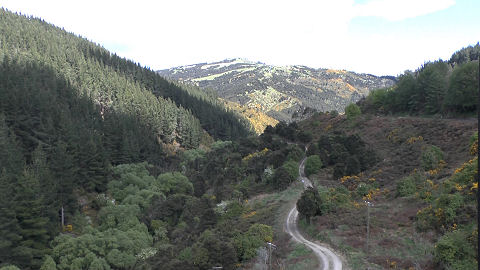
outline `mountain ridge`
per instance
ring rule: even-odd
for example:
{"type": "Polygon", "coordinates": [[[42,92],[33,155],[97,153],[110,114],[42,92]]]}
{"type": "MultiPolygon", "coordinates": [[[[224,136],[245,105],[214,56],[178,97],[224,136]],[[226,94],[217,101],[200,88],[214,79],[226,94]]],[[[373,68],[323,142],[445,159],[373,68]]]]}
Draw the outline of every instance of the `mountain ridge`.
{"type": "Polygon", "coordinates": [[[231,58],[217,62],[193,64],[157,71],[161,76],[184,83],[192,84],[204,89],[213,89],[221,98],[267,115],[279,121],[289,122],[306,114],[307,108],[319,111],[335,111],[343,112],[346,105],[356,102],[369,93],[373,89],[392,86],[395,82],[395,78],[391,76],[377,76],[369,74],[359,74],[344,70],[335,70],[322,68],[316,69],[301,65],[281,66],[275,66],[239,58],[231,58]]]}

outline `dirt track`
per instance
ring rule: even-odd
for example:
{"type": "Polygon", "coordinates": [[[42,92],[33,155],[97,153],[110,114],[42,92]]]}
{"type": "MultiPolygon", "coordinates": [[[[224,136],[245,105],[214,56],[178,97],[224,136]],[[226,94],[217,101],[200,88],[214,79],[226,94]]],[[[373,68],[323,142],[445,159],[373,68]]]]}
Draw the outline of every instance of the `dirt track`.
{"type": "MultiPolygon", "coordinates": [[[[286,232],[291,235],[293,240],[297,242],[302,243],[309,247],[316,255],[319,258],[321,266],[317,269],[328,270],[332,269],[337,270],[342,270],[342,262],[338,256],[333,252],[326,247],[320,245],[307,240],[302,236],[297,227],[298,213],[295,205],[290,211],[287,217],[285,228],[286,232]]],[[[306,158],[304,158],[301,163],[299,167],[299,178],[304,184],[305,188],[313,186],[310,181],[305,175],[304,172],[304,165],[306,158]]]]}

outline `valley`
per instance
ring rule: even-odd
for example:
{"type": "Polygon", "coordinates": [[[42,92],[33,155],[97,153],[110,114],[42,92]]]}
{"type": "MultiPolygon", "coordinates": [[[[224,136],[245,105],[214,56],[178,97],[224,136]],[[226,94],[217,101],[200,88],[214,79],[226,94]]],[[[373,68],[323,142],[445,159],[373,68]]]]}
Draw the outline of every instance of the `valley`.
{"type": "Polygon", "coordinates": [[[460,49],[448,59],[430,62],[396,77],[380,77],[341,70],[315,69],[302,66],[279,67],[238,59],[192,65],[156,71],[110,52],[100,45],[37,18],[22,15],[0,8],[0,194],[0,270],[131,270],[176,269],[193,270],[336,269],[381,269],[470,270],[478,267],[478,146],[479,44],[460,49]]]}

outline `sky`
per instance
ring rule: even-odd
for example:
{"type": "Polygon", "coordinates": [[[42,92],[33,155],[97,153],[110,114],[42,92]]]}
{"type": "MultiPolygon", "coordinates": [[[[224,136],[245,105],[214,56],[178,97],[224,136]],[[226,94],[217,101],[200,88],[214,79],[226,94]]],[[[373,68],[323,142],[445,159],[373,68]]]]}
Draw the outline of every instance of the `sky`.
{"type": "Polygon", "coordinates": [[[219,61],[232,58],[240,58],[278,66],[303,65],[315,68],[341,69],[378,75],[398,75],[407,70],[414,70],[426,62],[441,59],[448,60],[455,51],[480,41],[480,0],[249,0],[159,0],[155,1],[91,0],[76,1],[64,0],[0,0],[0,6],[11,11],[42,18],[46,21],[101,45],[110,51],[156,70],[192,64],[219,61]]]}

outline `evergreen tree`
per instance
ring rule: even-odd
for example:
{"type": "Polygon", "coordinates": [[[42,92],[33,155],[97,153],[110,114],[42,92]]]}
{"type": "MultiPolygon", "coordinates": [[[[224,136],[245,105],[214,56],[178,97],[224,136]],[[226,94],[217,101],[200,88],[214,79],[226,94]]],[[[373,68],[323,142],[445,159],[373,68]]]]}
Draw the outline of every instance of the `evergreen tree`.
{"type": "Polygon", "coordinates": [[[298,212],[306,218],[307,223],[310,223],[310,218],[317,215],[322,215],[320,206],[322,202],[319,194],[317,190],[312,187],[308,187],[302,194],[300,198],[296,203],[298,212]]]}
{"type": "Polygon", "coordinates": [[[15,205],[14,207],[19,228],[19,232],[22,237],[19,243],[19,247],[22,258],[18,265],[25,267],[39,267],[47,250],[49,237],[47,229],[48,220],[43,206],[44,204],[39,181],[30,170],[25,170],[24,174],[18,179],[18,185],[13,189],[15,205]]]}
{"type": "Polygon", "coordinates": [[[448,109],[450,111],[457,111],[462,113],[467,112],[473,112],[479,108],[477,108],[478,94],[478,62],[469,62],[455,69],[450,77],[450,81],[444,104],[448,109]]]}

